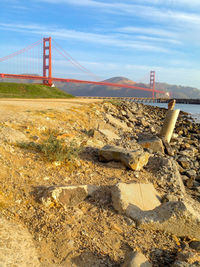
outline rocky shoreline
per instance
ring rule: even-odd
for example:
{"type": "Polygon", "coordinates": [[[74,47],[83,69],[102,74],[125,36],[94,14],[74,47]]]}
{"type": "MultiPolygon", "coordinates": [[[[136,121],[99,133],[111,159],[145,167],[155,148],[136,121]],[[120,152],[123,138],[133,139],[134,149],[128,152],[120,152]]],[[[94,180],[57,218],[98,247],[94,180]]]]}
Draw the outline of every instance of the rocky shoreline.
{"type": "Polygon", "coordinates": [[[2,117],[0,125],[0,164],[2,169],[0,187],[1,235],[6,242],[1,243],[0,266],[68,266],[77,267],[120,266],[124,267],[143,266],[182,266],[187,267],[200,266],[200,124],[194,122],[190,115],[183,112],[180,113],[171,142],[168,144],[158,136],[166,114],[166,109],[121,101],[108,101],[62,110],[50,109],[22,111],[18,114],[2,117]],[[48,153],[44,149],[48,136],[53,137],[53,148],[66,145],[73,151],[68,158],[47,160],[48,153]],[[81,148],[77,157],[73,159],[77,146],[81,148]],[[15,253],[19,241],[22,247],[15,253]],[[23,242],[19,232],[23,233],[23,242]],[[26,257],[21,251],[27,251],[26,257]],[[6,250],[7,258],[3,257],[6,250]]]}

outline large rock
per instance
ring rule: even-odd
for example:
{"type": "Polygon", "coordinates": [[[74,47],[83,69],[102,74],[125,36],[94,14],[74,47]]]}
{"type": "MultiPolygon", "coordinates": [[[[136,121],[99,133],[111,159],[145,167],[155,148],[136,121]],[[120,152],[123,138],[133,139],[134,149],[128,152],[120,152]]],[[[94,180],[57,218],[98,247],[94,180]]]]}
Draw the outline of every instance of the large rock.
{"type": "Polygon", "coordinates": [[[129,206],[130,205],[136,208],[136,211],[141,210],[141,211],[145,211],[152,210],[161,204],[160,200],[159,199],[159,195],[154,188],[152,184],[145,184],[133,183],[129,184],[123,183],[118,183],[117,185],[113,186],[111,193],[112,195],[112,199],[113,205],[116,210],[120,212],[124,212],[129,206]]]}
{"type": "Polygon", "coordinates": [[[197,202],[185,196],[184,201],[170,201],[161,205],[160,203],[158,194],[151,184],[128,184],[120,183],[113,187],[111,192],[112,196],[112,200],[114,208],[119,212],[134,220],[137,224],[139,226],[146,229],[161,230],[171,233],[177,236],[186,236],[191,238],[195,238],[196,240],[200,240],[200,204],[197,202]]]}
{"type": "Polygon", "coordinates": [[[39,267],[40,265],[34,244],[31,236],[29,232],[23,227],[13,222],[11,222],[2,217],[0,217],[0,236],[1,240],[0,245],[0,266],[3,267],[13,266],[20,267],[28,267],[26,266],[35,267],[39,267]]]}
{"type": "Polygon", "coordinates": [[[65,208],[74,206],[78,204],[83,201],[86,197],[93,194],[93,192],[97,190],[97,186],[89,185],[79,185],[77,186],[58,186],[42,187],[38,189],[37,194],[37,199],[41,202],[46,206],[51,206],[55,204],[61,205],[65,208]]]}
{"type": "Polygon", "coordinates": [[[127,126],[128,125],[124,122],[116,118],[109,114],[106,114],[106,117],[110,124],[116,126],[118,128],[120,128],[124,130],[130,130],[131,128],[127,126]]]}
{"type": "Polygon", "coordinates": [[[146,152],[145,153],[142,149],[134,150],[136,151],[131,150],[127,150],[123,148],[114,146],[107,145],[100,149],[99,152],[99,160],[107,162],[110,161],[118,161],[122,162],[125,166],[133,170],[139,170],[148,163],[148,161],[150,154],[146,152]]]}
{"type": "Polygon", "coordinates": [[[126,259],[124,263],[121,267],[152,267],[152,265],[147,259],[144,255],[138,252],[135,252],[133,253],[126,259]]]}
{"type": "Polygon", "coordinates": [[[130,204],[126,209],[125,214],[132,219],[136,221],[139,226],[146,229],[161,230],[166,232],[171,233],[177,236],[184,236],[200,240],[200,205],[196,202],[191,200],[189,201],[180,201],[168,202],[161,205],[150,211],[143,211],[137,207],[137,208],[133,205],[130,204]]]}
{"type": "Polygon", "coordinates": [[[150,157],[149,160],[148,164],[146,167],[148,171],[152,172],[153,176],[160,188],[167,194],[172,194],[176,196],[178,197],[176,198],[184,198],[185,190],[185,188],[180,174],[178,169],[178,165],[175,160],[171,159],[173,158],[158,156],[153,156],[155,157],[150,157]]]}
{"type": "Polygon", "coordinates": [[[2,141],[10,143],[17,143],[24,142],[28,142],[29,140],[23,133],[18,130],[13,129],[8,127],[0,127],[0,142],[2,141]]]}
{"type": "Polygon", "coordinates": [[[191,248],[199,252],[200,252],[200,241],[193,241],[189,244],[191,248]]]}
{"type": "Polygon", "coordinates": [[[159,152],[164,153],[164,148],[163,143],[161,139],[157,137],[153,137],[153,138],[145,140],[140,140],[138,143],[144,148],[150,149],[154,152],[159,152]]]}
{"type": "Polygon", "coordinates": [[[118,136],[118,135],[111,131],[107,129],[99,129],[99,132],[103,134],[108,140],[109,141],[111,141],[116,140],[121,138],[118,136]]]}

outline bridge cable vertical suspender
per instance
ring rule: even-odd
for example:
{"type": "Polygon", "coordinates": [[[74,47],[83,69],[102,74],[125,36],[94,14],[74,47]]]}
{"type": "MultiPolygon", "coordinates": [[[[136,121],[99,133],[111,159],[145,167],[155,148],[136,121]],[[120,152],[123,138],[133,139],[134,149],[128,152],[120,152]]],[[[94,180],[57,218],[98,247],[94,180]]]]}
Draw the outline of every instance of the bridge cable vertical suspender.
{"type": "Polygon", "coordinates": [[[150,89],[152,89],[152,97],[154,100],[155,96],[155,71],[150,71],[150,89]]]}
{"type": "Polygon", "coordinates": [[[48,79],[43,80],[43,84],[51,86],[52,84],[52,67],[51,50],[51,37],[47,38],[43,38],[43,77],[45,77],[48,79]],[[47,75],[48,72],[48,77],[47,75]]]}

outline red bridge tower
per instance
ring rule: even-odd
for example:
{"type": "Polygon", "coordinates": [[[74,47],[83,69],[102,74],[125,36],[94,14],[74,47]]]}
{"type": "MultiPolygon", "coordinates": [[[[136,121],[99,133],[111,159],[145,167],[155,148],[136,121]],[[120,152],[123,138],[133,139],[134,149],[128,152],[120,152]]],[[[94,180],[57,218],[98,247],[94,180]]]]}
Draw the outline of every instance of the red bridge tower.
{"type": "Polygon", "coordinates": [[[152,89],[152,98],[156,97],[155,96],[155,71],[150,71],[150,89],[152,89]]]}
{"type": "Polygon", "coordinates": [[[52,68],[51,51],[51,37],[47,38],[43,38],[43,77],[45,77],[48,79],[43,80],[43,84],[51,86],[52,84],[52,68]]]}

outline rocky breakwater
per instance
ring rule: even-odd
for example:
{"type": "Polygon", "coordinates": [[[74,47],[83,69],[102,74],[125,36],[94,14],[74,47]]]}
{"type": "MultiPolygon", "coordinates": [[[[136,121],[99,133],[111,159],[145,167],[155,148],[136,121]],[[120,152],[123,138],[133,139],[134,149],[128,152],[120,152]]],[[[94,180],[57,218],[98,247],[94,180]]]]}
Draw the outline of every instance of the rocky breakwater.
{"type": "MultiPolygon", "coordinates": [[[[22,246],[18,253],[23,255],[19,262],[17,257],[9,257],[9,261],[4,257],[0,257],[2,266],[23,266],[22,262],[29,262],[30,266],[70,266],[74,267],[113,266],[129,267],[140,266],[180,266],[191,267],[200,265],[200,256],[199,252],[200,240],[200,145],[200,125],[195,123],[188,114],[180,113],[173,136],[170,144],[160,138],[159,135],[167,110],[140,104],[125,102],[113,101],[90,105],[84,110],[74,110],[66,117],[66,111],[56,117],[56,112],[46,120],[41,120],[39,128],[46,127],[44,134],[34,128],[39,118],[29,114],[28,126],[20,128],[24,121],[16,120],[14,127],[9,120],[4,122],[0,125],[0,140],[2,145],[0,161],[3,170],[7,170],[8,175],[2,175],[1,186],[5,192],[15,193],[9,199],[0,191],[1,214],[17,224],[23,224],[27,229],[19,226],[29,242],[28,253],[32,247],[33,256],[32,263],[29,256],[24,256],[22,246]],[[41,143],[42,138],[47,134],[51,127],[55,127],[54,140],[50,135],[50,148],[47,153],[47,141],[41,143]],[[73,160],[74,148],[72,142],[80,145],[81,149],[77,158],[73,160]],[[47,161],[48,153],[54,153],[56,148],[59,156],[56,160],[52,157],[47,161]],[[69,157],[62,161],[61,152],[69,153],[73,149],[69,157]],[[23,136],[23,146],[17,146],[23,136]],[[60,149],[67,144],[69,149],[60,149]],[[15,159],[15,164],[8,158],[15,159]],[[26,164],[23,163],[26,156],[26,164]]],[[[17,240],[21,240],[19,236],[12,234],[10,228],[13,223],[9,223],[2,231],[9,233],[11,239],[6,238],[6,246],[10,247],[9,255],[14,255],[17,240]]],[[[2,254],[7,249],[4,245],[0,244],[2,254]]]]}

